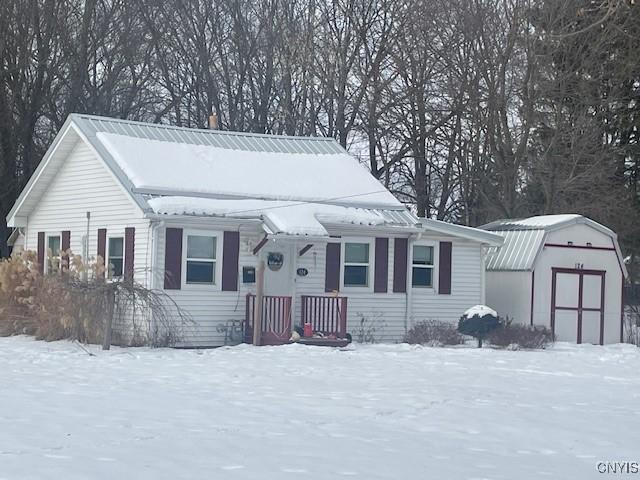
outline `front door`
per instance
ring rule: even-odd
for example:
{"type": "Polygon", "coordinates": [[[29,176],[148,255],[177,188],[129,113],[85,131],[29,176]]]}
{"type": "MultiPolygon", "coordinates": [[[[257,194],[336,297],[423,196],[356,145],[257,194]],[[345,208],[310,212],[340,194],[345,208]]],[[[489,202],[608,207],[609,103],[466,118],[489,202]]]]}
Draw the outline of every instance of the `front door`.
{"type": "Polygon", "coordinates": [[[262,323],[262,338],[263,344],[275,344],[287,342],[291,336],[292,316],[292,291],[294,268],[292,262],[295,262],[293,244],[275,241],[267,243],[262,249],[261,256],[265,263],[264,282],[264,303],[262,323]]]}
{"type": "Polygon", "coordinates": [[[293,249],[291,244],[282,242],[269,242],[262,248],[262,259],[265,263],[264,286],[264,294],[268,296],[291,296],[293,279],[292,277],[294,270],[292,266],[293,259],[292,254],[293,249]]]}
{"type": "Polygon", "coordinates": [[[588,270],[552,268],[552,288],[551,327],[558,340],[582,343],[602,344],[604,332],[604,304],[605,272],[597,270],[588,270]]]}

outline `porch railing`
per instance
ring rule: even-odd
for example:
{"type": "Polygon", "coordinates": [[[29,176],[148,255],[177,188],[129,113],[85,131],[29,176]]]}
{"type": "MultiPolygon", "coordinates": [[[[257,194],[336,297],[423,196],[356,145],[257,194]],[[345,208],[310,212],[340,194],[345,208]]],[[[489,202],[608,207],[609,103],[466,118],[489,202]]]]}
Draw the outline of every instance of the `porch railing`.
{"type": "Polygon", "coordinates": [[[314,332],[321,332],[326,335],[335,335],[340,338],[344,338],[346,334],[347,316],[347,297],[319,296],[309,296],[303,295],[301,298],[301,316],[302,324],[311,323],[314,332]]]}
{"type": "MultiPolygon", "coordinates": [[[[292,302],[291,297],[285,296],[264,296],[262,304],[261,335],[261,343],[266,345],[286,343],[290,338],[291,334],[292,314],[291,310],[292,302]]],[[[251,343],[253,339],[253,331],[256,309],[256,296],[253,294],[247,294],[246,301],[245,328],[245,341],[251,343]]]]}

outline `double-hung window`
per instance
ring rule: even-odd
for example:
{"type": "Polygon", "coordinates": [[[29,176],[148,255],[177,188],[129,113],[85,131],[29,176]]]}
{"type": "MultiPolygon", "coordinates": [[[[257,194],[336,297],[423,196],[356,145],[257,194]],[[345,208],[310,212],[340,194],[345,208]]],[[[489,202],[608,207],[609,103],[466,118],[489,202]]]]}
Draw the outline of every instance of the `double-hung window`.
{"type": "Polygon", "coordinates": [[[47,267],[46,271],[49,273],[57,270],[60,268],[61,256],[61,239],[60,235],[53,235],[47,237],[47,258],[46,263],[47,267]]]}
{"type": "Polygon", "coordinates": [[[343,283],[345,287],[367,287],[369,283],[370,255],[370,243],[364,243],[348,242],[344,244],[344,262],[343,283]]]}
{"type": "Polygon", "coordinates": [[[108,243],[107,261],[108,271],[108,278],[119,278],[123,276],[124,256],[124,241],[123,237],[110,237],[108,243]]]}
{"type": "Polygon", "coordinates": [[[418,245],[414,245],[413,248],[412,283],[413,287],[433,287],[434,267],[434,246],[418,245]]]}
{"type": "Polygon", "coordinates": [[[214,285],[216,282],[217,252],[217,236],[187,234],[186,239],[187,246],[186,253],[186,284],[193,284],[214,285]]]}

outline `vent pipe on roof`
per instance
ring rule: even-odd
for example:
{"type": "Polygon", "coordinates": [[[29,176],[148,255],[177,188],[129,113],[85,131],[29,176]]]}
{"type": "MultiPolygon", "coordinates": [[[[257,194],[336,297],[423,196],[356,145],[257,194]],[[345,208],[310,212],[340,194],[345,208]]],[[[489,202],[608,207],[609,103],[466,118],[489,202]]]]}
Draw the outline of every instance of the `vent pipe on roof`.
{"type": "Polygon", "coordinates": [[[211,114],[209,117],[208,124],[208,128],[211,129],[218,129],[218,121],[217,114],[215,113],[211,113],[211,114]]]}

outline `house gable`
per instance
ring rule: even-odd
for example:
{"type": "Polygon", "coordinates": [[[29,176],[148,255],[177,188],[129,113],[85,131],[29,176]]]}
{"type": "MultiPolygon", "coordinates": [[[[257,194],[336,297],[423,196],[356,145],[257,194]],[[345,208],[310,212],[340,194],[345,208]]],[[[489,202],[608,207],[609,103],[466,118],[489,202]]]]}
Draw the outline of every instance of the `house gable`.
{"type": "Polygon", "coordinates": [[[113,237],[125,237],[125,228],[136,228],[134,257],[137,280],[144,282],[144,265],[147,244],[146,231],[149,224],[143,213],[103,162],[85,141],[78,139],[69,153],[49,166],[56,165],[56,172],[48,181],[45,187],[37,186],[43,190],[27,216],[25,249],[35,250],[38,245],[38,235],[44,233],[45,237],[51,235],[59,235],[62,231],[69,232],[70,238],[69,246],[74,253],[83,254],[83,237],[87,236],[88,228],[88,257],[96,257],[98,253],[98,230],[106,230],[106,240],[113,237]],[[86,218],[89,211],[90,219],[86,218]]]}
{"type": "MultiPolygon", "coordinates": [[[[74,120],[76,116],[70,115],[54,140],[13,206],[6,218],[9,227],[26,227],[28,218],[40,203],[56,178],[60,175],[60,171],[64,168],[68,160],[79,145],[91,153],[91,160],[101,164],[101,176],[111,185],[117,186],[125,197],[129,198],[130,204],[137,207],[137,212],[143,212],[145,204],[133,195],[131,189],[123,175],[117,173],[95,149],[93,145],[85,136],[74,120]]],[[[76,185],[69,183],[65,185],[71,195],[76,185]]]]}

